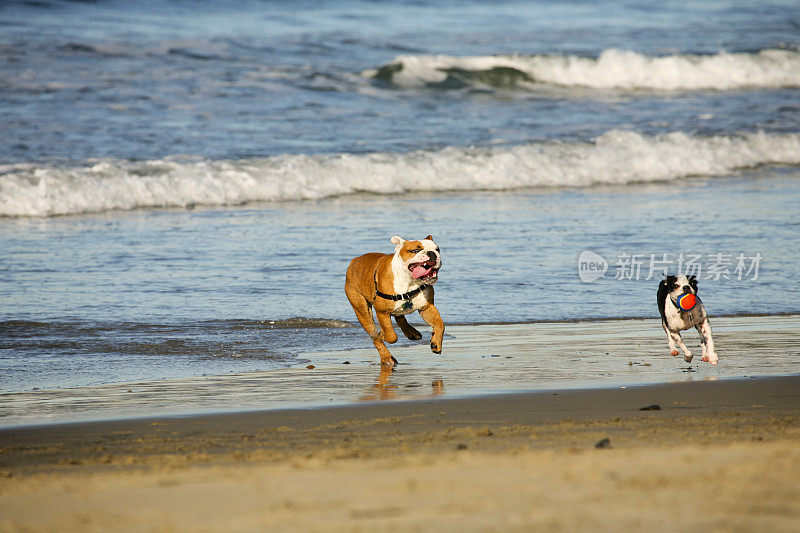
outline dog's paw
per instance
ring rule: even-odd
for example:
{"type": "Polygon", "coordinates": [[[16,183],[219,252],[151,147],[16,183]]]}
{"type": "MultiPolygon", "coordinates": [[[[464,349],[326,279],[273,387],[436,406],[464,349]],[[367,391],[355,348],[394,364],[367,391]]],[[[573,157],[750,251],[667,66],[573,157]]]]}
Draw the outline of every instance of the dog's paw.
{"type": "Polygon", "coordinates": [[[679,355],[679,351],[676,349],[672,350],[671,350],[670,354],[673,356],[675,356],[679,355]]]}
{"type": "Polygon", "coordinates": [[[389,359],[382,359],[381,361],[381,365],[389,368],[393,368],[399,364],[397,360],[393,357],[395,356],[390,356],[389,359]]]}
{"type": "Polygon", "coordinates": [[[432,352],[437,354],[441,354],[442,349],[441,347],[436,341],[432,341],[430,345],[431,347],[432,352]]]}
{"type": "Polygon", "coordinates": [[[716,366],[718,362],[718,357],[716,353],[712,353],[702,358],[704,359],[701,359],[705,362],[709,362],[711,365],[716,366]]]}
{"type": "Polygon", "coordinates": [[[689,363],[692,361],[693,357],[694,356],[690,353],[686,354],[685,353],[684,358],[685,362],[689,363]]]}
{"type": "Polygon", "coordinates": [[[419,340],[422,338],[422,334],[418,331],[414,330],[412,331],[405,332],[407,338],[410,340],[414,341],[419,340]]]}

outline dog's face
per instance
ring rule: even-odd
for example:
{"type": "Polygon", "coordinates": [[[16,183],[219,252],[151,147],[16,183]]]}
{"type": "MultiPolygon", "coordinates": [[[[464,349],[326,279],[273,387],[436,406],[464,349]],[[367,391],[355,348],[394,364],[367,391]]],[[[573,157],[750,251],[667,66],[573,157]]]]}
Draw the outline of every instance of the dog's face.
{"type": "Polygon", "coordinates": [[[695,274],[691,276],[679,275],[677,276],[667,276],[665,280],[669,296],[672,301],[676,302],[678,297],[684,294],[690,294],[697,295],[698,285],[695,274]]]}
{"type": "Polygon", "coordinates": [[[438,278],[438,272],[442,265],[439,247],[433,240],[432,236],[428,235],[425,239],[409,241],[397,236],[392,237],[391,241],[395,246],[395,258],[402,263],[403,268],[407,270],[412,278],[428,283],[434,283],[438,278]]]}

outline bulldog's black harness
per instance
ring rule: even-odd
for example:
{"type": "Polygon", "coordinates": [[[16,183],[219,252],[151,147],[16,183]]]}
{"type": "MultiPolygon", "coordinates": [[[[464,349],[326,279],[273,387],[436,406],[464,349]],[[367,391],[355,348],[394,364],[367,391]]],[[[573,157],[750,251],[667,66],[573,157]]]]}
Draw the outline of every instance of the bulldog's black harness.
{"type": "Polygon", "coordinates": [[[391,295],[383,293],[378,290],[377,281],[377,269],[374,274],[374,280],[376,296],[392,301],[398,301],[405,300],[409,301],[415,296],[424,290],[430,286],[426,284],[419,285],[419,287],[413,290],[406,293],[402,294],[391,295]]]}

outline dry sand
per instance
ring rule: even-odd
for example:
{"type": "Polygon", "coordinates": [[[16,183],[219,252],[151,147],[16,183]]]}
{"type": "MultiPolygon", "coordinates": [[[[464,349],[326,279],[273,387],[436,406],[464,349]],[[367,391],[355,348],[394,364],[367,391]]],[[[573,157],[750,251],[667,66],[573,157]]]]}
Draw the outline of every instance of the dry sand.
{"type": "Polygon", "coordinates": [[[554,391],[472,398],[365,404],[345,407],[68,424],[0,430],[0,531],[106,531],[421,530],[518,531],[527,530],[796,531],[800,528],[800,376],[578,391],[554,391]],[[655,403],[661,410],[639,410],[655,403]],[[606,438],[610,446],[596,447],[606,438]]]}

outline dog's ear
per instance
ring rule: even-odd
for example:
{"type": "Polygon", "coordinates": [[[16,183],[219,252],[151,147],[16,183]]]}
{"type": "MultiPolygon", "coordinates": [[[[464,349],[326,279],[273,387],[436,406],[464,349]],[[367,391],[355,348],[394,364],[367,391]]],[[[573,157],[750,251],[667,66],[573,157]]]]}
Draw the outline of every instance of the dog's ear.
{"type": "Polygon", "coordinates": [[[698,283],[696,277],[696,275],[691,275],[689,278],[689,283],[692,288],[697,292],[698,288],[698,283]]]}
{"type": "Polygon", "coordinates": [[[433,239],[432,235],[429,234],[424,240],[429,240],[433,241],[433,239]]]}
{"type": "Polygon", "coordinates": [[[395,245],[396,249],[398,249],[405,243],[405,239],[402,238],[398,236],[392,236],[390,240],[391,240],[391,243],[395,245]]]}
{"type": "Polygon", "coordinates": [[[663,283],[671,288],[672,285],[676,282],[677,278],[676,276],[669,275],[665,275],[663,283]]]}

